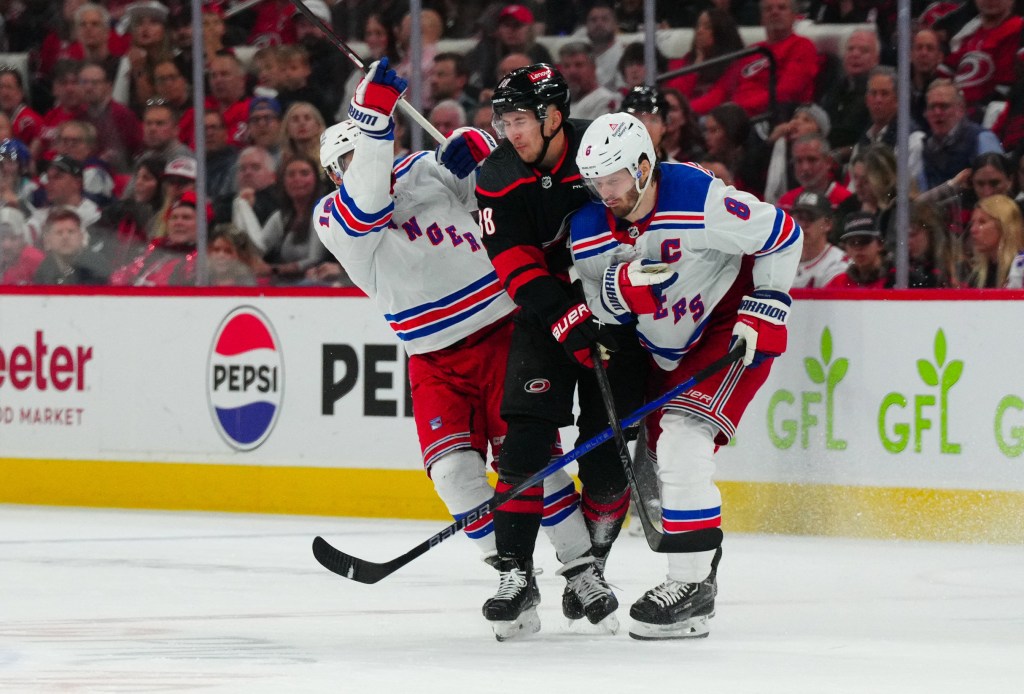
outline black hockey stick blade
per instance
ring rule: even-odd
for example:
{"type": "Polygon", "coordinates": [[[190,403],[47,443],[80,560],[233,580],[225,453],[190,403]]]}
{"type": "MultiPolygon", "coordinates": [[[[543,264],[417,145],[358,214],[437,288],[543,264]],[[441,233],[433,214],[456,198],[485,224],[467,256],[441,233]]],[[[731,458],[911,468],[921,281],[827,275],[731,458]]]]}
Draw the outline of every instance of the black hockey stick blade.
{"type": "MultiPolygon", "coordinates": [[[[448,526],[417,545],[404,554],[389,561],[380,563],[364,560],[337,549],[321,537],[316,537],[313,542],[314,557],[322,566],[336,574],[362,583],[373,584],[385,578],[442,542],[454,536],[468,525],[483,517],[510,499],[514,498],[614,436],[614,430],[610,427],[599,434],[577,446],[501,496],[482,503],[448,526]]],[[[740,342],[728,353],[656,399],[646,404],[617,424],[621,429],[632,426],[679,395],[742,357],[745,347],[740,342]]],[[[655,551],[664,552],[677,551],[674,540],[664,545],[659,541],[655,551]]],[[[702,547],[707,531],[689,533],[692,542],[700,537],[702,547]]],[[[691,544],[686,551],[696,551],[691,544]]],[[[719,529],[707,529],[720,533],[719,529]]]]}

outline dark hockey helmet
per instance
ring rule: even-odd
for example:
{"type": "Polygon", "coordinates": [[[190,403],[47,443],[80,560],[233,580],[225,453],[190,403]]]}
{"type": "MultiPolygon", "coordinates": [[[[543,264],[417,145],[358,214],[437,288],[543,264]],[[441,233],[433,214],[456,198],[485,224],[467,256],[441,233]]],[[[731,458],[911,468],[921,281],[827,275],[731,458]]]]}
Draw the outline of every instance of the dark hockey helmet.
{"type": "Polygon", "coordinates": [[[620,110],[634,115],[638,113],[647,113],[659,115],[663,120],[667,119],[669,104],[663,93],[655,87],[641,85],[634,88],[623,97],[620,110]]]}
{"type": "Polygon", "coordinates": [[[546,119],[546,106],[553,105],[562,113],[563,118],[568,118],[570,97],[568,84],[556,67],[546,63],[537,63],[510,71],[500,82],[492,95],[492,107],[495,118],[513,111],[529,111],[534,113],[540,121],[546,119]]]}
{"type": "Polygon", "coordinates": [[[22,171],[26,170],[31,160],[31,155],[29,150],[26,145],[17,139],[11,138],[0,140],[0,161],[5,160],[16,161],[22,171]]]}

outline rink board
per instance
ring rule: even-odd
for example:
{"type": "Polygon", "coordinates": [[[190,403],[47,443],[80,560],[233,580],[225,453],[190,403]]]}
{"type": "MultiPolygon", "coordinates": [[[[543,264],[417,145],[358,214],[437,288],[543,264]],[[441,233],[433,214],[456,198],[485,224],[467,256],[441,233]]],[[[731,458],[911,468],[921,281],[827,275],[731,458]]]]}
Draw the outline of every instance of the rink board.
{"type": "MultiPolygon", "coordinates": [[[[49,296],[14,290],[0,295],[0,502],[145,508],[194,509],[440,519],[445,513],[422,472],[408,392],[404,351],[369,299],[332,292],[211,292],[79,293],[72,290],[49,296]]],[[[833,293],[797,301],[790,323],[790,347],[747,412],[734,444],[720,450],[718,475],[726,503],[725,525],[732,530],[859,536],[1023,542],[1024,538],[1024,379],[1018,339],[1009,339],[1005,327],[1019,325],[1021,293],[866,293],[851,301],[833,293]]]]}

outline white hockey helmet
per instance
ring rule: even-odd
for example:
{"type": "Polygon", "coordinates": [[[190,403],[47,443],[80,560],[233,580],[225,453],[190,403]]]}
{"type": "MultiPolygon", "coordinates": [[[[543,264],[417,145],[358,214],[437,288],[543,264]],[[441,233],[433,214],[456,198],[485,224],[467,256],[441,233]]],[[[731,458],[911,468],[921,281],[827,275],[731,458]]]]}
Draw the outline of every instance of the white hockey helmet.
{"type": "Polygon", "coordinates": [[[576,157],[577,166],[592,195],[597,200],[602,201],[593,184],[594,180],[625,170],[631,178],[635,189],[639,195],[637,205],[653,178],[650,174],[641,186],[642,172],[640,165],[645,158],[653,169],[656,162],[656,156],[652,140],[644,124],[629,113],[612,113],[600,116],[592,122],[582,137],[576,157]]]}
{"type": "Polygon", "coordinates": [[[345,168],[343,161],[344,156],[353,151],[358,137],[361,132],[354,120],[348,119],[331,126],[322,133],[320,140],[320,163],[337,185],[341,183],[345,168]]]}

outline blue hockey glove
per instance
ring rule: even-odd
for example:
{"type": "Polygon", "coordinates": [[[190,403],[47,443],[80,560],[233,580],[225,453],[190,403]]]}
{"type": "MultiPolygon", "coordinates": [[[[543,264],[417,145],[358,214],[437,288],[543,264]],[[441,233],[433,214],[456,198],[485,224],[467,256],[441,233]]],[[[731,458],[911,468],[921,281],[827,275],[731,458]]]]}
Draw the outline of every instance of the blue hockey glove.
{"type": "Polygon", "coordinates": [[[396,104],[408,87],[407,81],[397,75],[395,71],[389,68],[388,58],[384,57],[372,64],[358,85],[348,111],[350,117],[356,122],[363,133],[375,138],[382,139],[392,137],[394,125],[392,117],[396,104]]]}
{"type": "Polygon", "coordinates": [[[455,130],[436,150],[437,161],[459,178],[466,178],[497,146],[495,140],[485,131],[470,127],[464,127],[455,130]]]}

